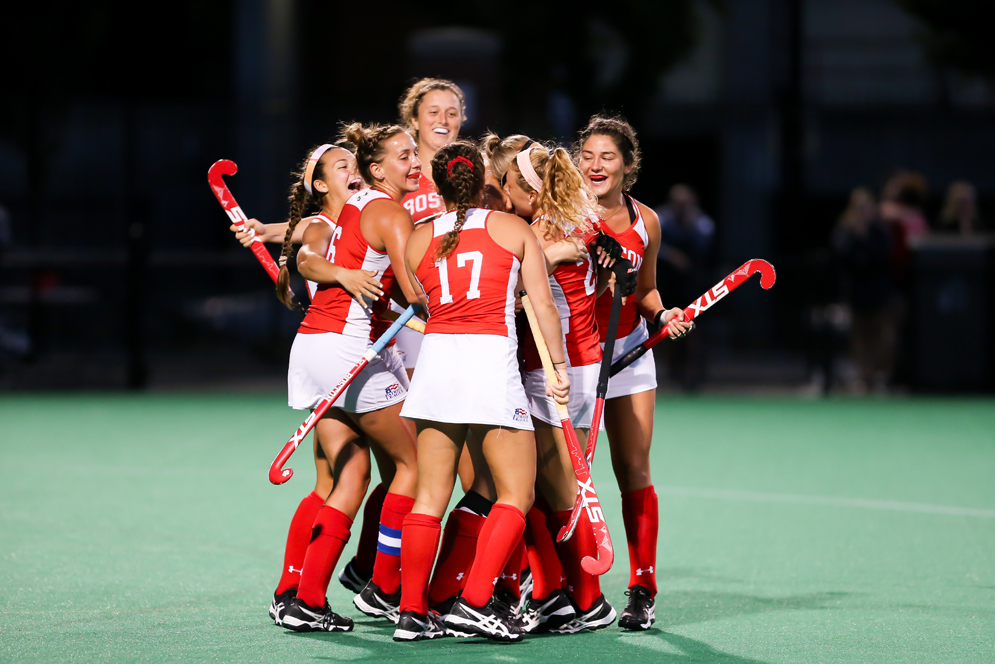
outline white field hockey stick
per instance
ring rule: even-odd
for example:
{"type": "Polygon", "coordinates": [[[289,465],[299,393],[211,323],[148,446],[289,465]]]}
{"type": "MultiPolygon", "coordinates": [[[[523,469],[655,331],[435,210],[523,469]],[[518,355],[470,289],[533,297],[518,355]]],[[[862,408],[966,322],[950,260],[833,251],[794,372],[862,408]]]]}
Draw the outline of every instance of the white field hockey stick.
{"type": "MultiPolygon", "coordinates": [[[[765,289],[769,289],[774,285],[776,278],[775,270],[769,262],[761,259],[753,259],[748,261],[709,290],[684,310],[684,321],[691,321],[747,280],[755,273],[759,272],[761,276],[761,286],[765,289]]],[[[669,335],[669,327],[665,324],[661,329],[641,344],[635,347],[612,364],[610,375],[614,376],[641,357],[654,346],[669,335]]]]}
{"type": "MultiPolygon", "coordinates": [[[[578,504],[586,510],[595,535],[599,555],[597,559],[586,555],[580,563],[584,571],[592,575],[602,575],[611,568],[614,558],[613,546],[585,456],[571,423],[567,406],[556,402],[556,406],[578,486],[578,500],[571,515],[569,524],[560,530],[557,540],[561,542],[569,539],[575,529],[580,512],[578,504]]],[[[531,303],[525,291],[520,291],[521,298],[543,366],[547,381],[552,385],[558,382],[550,356],[531,303]]]]}
{"type": "Polygon", "coordinates": [[[369,348],[360,360],[316,407],[286,444],[271,465],[269,472],[269,479],[274,484],[286,483],[293,475],[293,469],[283,467],[290,457],[317,422],[333,404],[354,379],[368,364],[394,337],[420,307],[420,305],[411,305],[406,309],[382,336],[369,348]]]}

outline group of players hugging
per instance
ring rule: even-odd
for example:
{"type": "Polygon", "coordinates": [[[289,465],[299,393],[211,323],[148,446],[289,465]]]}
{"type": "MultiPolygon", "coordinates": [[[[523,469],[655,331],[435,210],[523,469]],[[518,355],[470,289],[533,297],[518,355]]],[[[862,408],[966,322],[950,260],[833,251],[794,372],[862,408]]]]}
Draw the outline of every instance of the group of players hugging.
{"type": "MultiPolygon", "coordinates": [[[[571,151],[518,135],[458,140],[466,109],[462,90],[449,80],[422,79],[404,93],[397,126],[348,124],[337,142],[312,149],[296,177],[287,223],[264,224],[254,219],[234,231],[245,246],[260,240],[283,243],[276,294],[288,307],[294,302],[286,263],[297,243],[296,269],[307,281],[311,301],[292,346],[288,373],[289,405],[313,410],[409,304],[418,304],[427,320],[423,334],[406,328],[370,361],[315,426],[316,486],[300,503],[290,524],[282,574],[269,611],[276,624],[295,631],[351,631],[354,621],[331,610],[326,590],[361,507],[363,518],[356,556],[337,575],[362,613],[394,622],[397,642],[471,635],[514,643],[535,632],[570,634],[612,625],[618,615],[580,560],[598,553],[589,513],[582,510],[572,538],[558,543],[555,535],[569,520],[578,489],[557,406],[565,407],[582,440],[591,425],[602,353],[614,292],[623,295],[615,357],[647,338],[647,320],[678,338],[692,329],[680,309],[665,309],[656,286],[655,265],[661,237],[658,217],[628,194],[641,162],[633,128],[621,117],[592,116],[571,151]],[[442,524],[457,478],[465,494],[442,524]],[[382,481],[370,493],[371,451],[382,481]],[[537,335],[521,310],[528,303],[537,335]],[[553,366],[544,374],[542,352],[553,366]]],[[[657,378],[651,354],[611,378],[604,404],[604,426],[619,487],[631,570],[625,607],[618,619],[622,629],[646,630],[654,623],[658,505],[649,466],[657,378]]]]}

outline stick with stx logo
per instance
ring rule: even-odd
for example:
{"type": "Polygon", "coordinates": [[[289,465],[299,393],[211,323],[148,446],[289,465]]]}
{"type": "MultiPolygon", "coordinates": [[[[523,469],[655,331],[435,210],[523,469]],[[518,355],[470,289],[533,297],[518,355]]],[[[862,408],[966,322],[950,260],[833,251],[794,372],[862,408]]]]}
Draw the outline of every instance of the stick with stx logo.
{"type": "MultiPolygon", "coordinates": [[[[614,558],[613,546],[585,456],[571,423],[566,405],[555,403],[563,430],[578,486],[578,500],[571,515],[571,523],[561,529],[557,539],[561,542],[569,538],[576,526],[580,506],[586,510],[594,532],[599,554],[597,559],[586,555],[580,563],[584,571],[593,575],[602,575],[611,568],[614,558]]],[[[557,379],[550,356],[531,303],[525,291],[520,291],[521,298],[542,363],[547,380],[552,384],[557,379]]]]}
{"type": "MultiPolygon", "coordinates": [[[[692,320],[723,298],[757,272],[761,273],[761,286],[765,289],[769,289],[774,285],[776,278],[775,270],[769,262],[761,259],[753,259],[748,261],[709,290],[684,310],[684,320],[692,320]]],[[[665,326],[648,339],[628,352],[612,364],[610,376],[614,376],[641,357],[649,350],[663,339],[669,335],[669,327],[665,326]]]]}
{"type": "Polygon", "coordinates": [[[420,306],[411,304],[378,340],[369,348],[361,359],[316,407],[286,444],[271,465],[268,476],[272,484],[281,484],[286,482],[293,476],[293,470],[289,468],[283,469],[284,465],[316,423],[333,404],[355,378],[367,365],[390,341],[411,318],[420,306]]]}

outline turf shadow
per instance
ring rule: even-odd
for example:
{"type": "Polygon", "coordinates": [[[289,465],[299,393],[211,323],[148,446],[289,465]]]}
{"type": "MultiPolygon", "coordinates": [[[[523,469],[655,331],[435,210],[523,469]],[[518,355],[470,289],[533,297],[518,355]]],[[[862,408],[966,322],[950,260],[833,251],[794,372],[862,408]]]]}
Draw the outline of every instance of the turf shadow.
{"type": "Polygon", "coordinates": [[[830,605],[851,595],[844,592],[824,592],[782,597],[767,597],[736,593],[729,593],[705,591],[685,591],[662,594],[657,597],[656,616],[658,626],[667,627],[708,622],[738,616],[780,611],[815,610],[836,608],[830,605]]]}

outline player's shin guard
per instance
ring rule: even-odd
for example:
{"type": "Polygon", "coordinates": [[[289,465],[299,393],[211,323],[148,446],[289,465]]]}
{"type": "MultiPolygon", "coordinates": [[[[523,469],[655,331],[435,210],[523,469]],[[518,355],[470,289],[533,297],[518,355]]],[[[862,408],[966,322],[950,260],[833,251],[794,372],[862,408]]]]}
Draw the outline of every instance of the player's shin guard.
{"type": "Polygon", "coordinates": [[[494,593],[495,585],[524,532],[525,526],[525,515],[514,506],[500,503],[494,505],[478,538],[476,554],[462,596],[473,607],[484,607],[494,593]]]}
{"type": "Polygon", "coordinates": [[[658,535],[658,499],[653,486],[651,485],[642,489],[622,494],[622,511],[630,562],[630,575],[629,588],[639,585],[649,591],[651,598],[655,597],[657,590],[656,575],[656,550],[658,535]]]}
{"type": "Polygon", "coordinates": [[[411,611],[421,616],[428,615],[428,584],[441,534],[441,518],[422,514],[409,514],[404,518],[401,540],[401,559],[403,580],[401,587],[400,612],[411,611]]]}
{"type": "Polygon", "coordinates": [[[323,607],[326,602],[326,593],[332,572],[350,536],[351,519],[338,509],[327,505],[322,508],[314,522],[311,541],[308,547],[304,562],[304,569],[296,597],[311,607],[323,607]]]}
{"type": "MultiPolygon", "coordinates": [[[[560,553],[570,595],[577,607],[579,613],[586,612],[601,595],[599,577],[585,572],[581,566],[581,560],[586,556],[598,557],[597,546],[592,526],[588,518],[586,510],[582,510],[573,536],[568,541],[555,545],[560,553]]],[[[568,510],[556,513],[560,527],[567,525],[572,511],[568,510]]]]}
{"type": "Polygon", "coordinates": [[[515,546],[509,559],[507,564],[502,572],[495,588],[495,594],[500,590],[506,590],[514,600],[521,600],[521,573],[526,565],[526,552],[525,547],[524,528],[523,535],[515,546]]]}
{"type": "Polygon", "coordinates": [[[381,513],[377,554],[373,570],[372,581],[386,595],[394,595],[400,586],[400,557],[401,531],[404,520],[414,504],[413,498],[387,492],[381,513]]]}
{"type": "Polygon", "coordinates": [[[474,559],[478,537],[493,504],[488,500],[474,491],[468,491],[448,517],[442,537],[442,542],[429,590],[429,606],[437,606],[457,595],[461,592],[474,559]]]}
{"type": "Polygon", "coordinates": [[[296,589],[299,584],[305,556],[311,538],[312,528],[316,518],[324,503],[325,498],[311,491],[300,503],[292,519],[286,541],[284,564],[282,574],[275,594],[280,595],[291,589],[296,589]]]}
{"type": "Polygon", "coordinates": [[[363,519],[353,568],[368,580],[372,574],[378,546],[380,518],[387,493],[387,488],[381,483],[376,486],[367,498],[363,512],[363,519]]]}
{"type": "Polygon", "coordinates": [[[532,572],[533,582],[533,597],[537,600],[546,600],[553,591],[561,589],[563,576],[563,569],[554,542],[549,525],[555,525],[555,520],[534,505],[527,515],[527,526],[525,536],[529,566],[532,572]],[[548,525],[547,520],[554,522],[548,525]]]}

